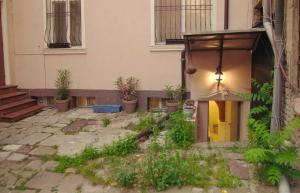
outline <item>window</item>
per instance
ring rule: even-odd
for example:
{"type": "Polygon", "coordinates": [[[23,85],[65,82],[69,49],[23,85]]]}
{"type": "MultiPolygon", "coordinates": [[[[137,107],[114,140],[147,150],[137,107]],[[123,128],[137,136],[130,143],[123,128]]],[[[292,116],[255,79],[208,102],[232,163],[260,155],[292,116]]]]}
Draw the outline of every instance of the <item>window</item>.
{"type": "Polygon", "coordinates": [[[68,48],[76,46],[82,46],[82,5],[82,0],[46,0],[46,25],[45,40],[49,48],[68,48]]]}
{"type": "Polygon", "coordinates": [[[170,44],[175,43],[182,42],[182,33],[195,33],[204,31],[211,30],[212,26],[212,0],[154,0],[154,15],[155,21],[154,28],[155,34],[155,43],[165,43],[170,44]]]}

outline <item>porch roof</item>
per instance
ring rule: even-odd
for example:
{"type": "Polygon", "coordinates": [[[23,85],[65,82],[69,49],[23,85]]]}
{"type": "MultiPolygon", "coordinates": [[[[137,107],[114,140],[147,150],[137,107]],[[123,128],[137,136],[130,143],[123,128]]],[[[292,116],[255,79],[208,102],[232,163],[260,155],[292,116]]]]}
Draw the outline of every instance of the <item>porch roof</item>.
{"type": "Polygon", "coordinates": [[[194,34],[195,33],[190,33],[184,34],[184,38],[186,50],[191,52],[196,51],[212,51],[235,50],[254,50],[261,34],[266,31],[261,28],[252,28],[254,29],[235,31],[231,30],[217,31],[198,33],[194,34]]]}

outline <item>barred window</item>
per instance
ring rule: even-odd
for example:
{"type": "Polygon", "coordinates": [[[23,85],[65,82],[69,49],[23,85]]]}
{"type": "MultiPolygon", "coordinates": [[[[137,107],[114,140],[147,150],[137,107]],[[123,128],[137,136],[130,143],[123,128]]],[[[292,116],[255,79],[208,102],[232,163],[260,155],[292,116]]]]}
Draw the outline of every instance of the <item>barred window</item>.
{"type": "Polygon", "coordinates": [[[154,8],[155,20],[155,39],[156,43],[169,43],[181,41],[183,33],[194,33],[211,30],[212,26],[212,0],[155,0],[154,8]]]}
{"type": "Polygon", "coordinates": [[[81,4],[81,0],[46,0],[46,25],[45,40],[49,48],[69,48],[73,46],[82,46],[82,25],[81,4]]]}

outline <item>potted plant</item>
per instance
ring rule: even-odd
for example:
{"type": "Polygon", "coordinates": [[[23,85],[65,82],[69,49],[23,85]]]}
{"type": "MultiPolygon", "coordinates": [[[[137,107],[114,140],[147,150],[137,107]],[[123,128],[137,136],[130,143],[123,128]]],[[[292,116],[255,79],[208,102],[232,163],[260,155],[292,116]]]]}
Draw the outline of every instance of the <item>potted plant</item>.
{"type": "Polygon", "coordinates": [[[136,109],[137,103],[137,90],[139,85],[139,81],[138,79],[134,77],[130,77],[125,80],[121,77],[119,77],[115,83],[118,90],[120,91],[123,105],[123,108],[126,113],[134,113],[136,109]]]}
{"type": "Polygon", "coordinates": [[[186,90],[179,85],[177,86],[166,85],[164,90],[166,94],[167,98],[166,104],[168,113],[171,113],[177,111],[178,107],[179,107],[180,103],[182,100],[183,95],[185,91],[186,90]]]}
{"type": "Polygon", "coordinates": [[[56,107],[59,112],[64,112],[68,110],[69,108],[69,89],[68,91],[70,84],[70,73],[69,71],[65,69],[64,70],[60,69],[62,70],[58,70],[58,75],[56,80],[55,83],[57,90],[56,98],[55,101],[56,107]]]}

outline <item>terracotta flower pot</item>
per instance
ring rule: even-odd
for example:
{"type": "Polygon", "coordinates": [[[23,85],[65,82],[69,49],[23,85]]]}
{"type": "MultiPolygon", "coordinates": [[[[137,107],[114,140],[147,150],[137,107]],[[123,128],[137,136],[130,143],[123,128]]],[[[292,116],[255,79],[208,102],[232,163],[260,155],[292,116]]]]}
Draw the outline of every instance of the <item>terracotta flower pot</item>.
{"type": "Polygon", "coordinates": [[[168,113],[172,113],[177,111],[179,104],[179,102],[177,101],[166,101],[167,111],[168,113]]]}
{"type": "Polygon", "coordinates": [[[131,114],[135,112],[137,104],[137,100],[128,101],[124,100],[122,101],[123,103],[123,108],[126,113],[131,114]]]}
{"type": "Polygon", "coordinates": [[[55,103],[55,105],[59,113],[60,112],[65,112],[69,110],[69,99],[65,100],[57,100],[56,98],[55,103]]]}

